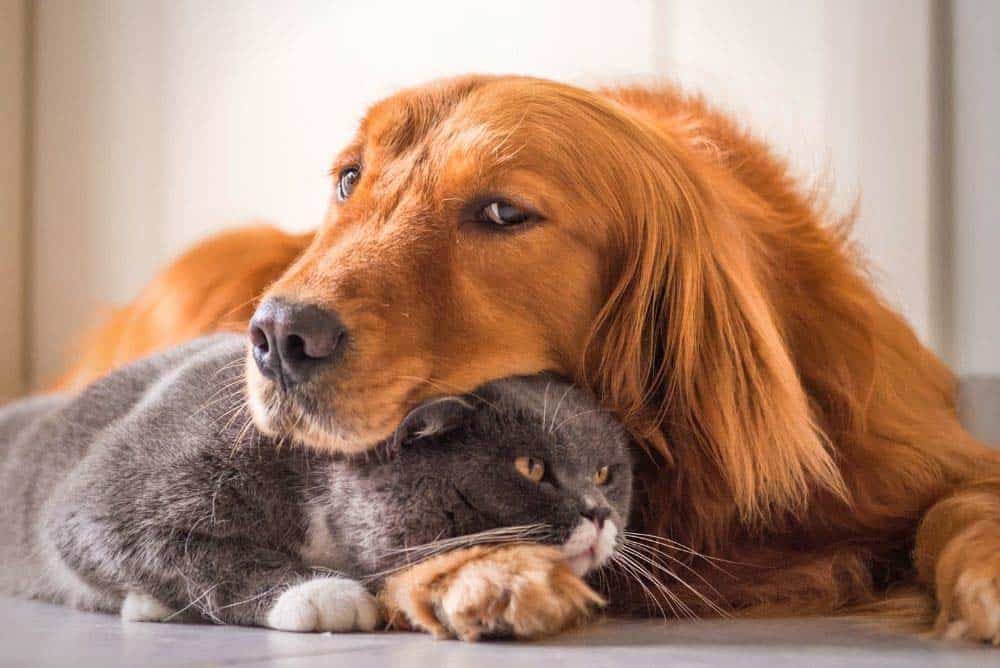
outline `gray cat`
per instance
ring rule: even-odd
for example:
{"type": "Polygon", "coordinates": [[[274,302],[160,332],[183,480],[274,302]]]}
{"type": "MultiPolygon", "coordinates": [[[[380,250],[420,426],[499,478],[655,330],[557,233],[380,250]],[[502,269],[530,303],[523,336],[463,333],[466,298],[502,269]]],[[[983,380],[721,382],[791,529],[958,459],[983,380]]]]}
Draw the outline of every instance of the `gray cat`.
{"type": "Polygon", "coordinates": [[[389,441],[364,457],[348,459],[268,440],[253,429],[242,406],[243,337],[221,334],[154,356],[111,374],[77,395],[32,398],[0,409],[0,591],[90,609],[119,612],[127,619],[159,621],[192,615],[220,623],[256,625],[295,631],[371,630],[379,622],[376,603],[362,582],[375,586],[382,576],[437,550],[477,540],[531,540],[560,546],[580,576],[605,564],[619,544],[630,501],[631,476],[626,437],[619,425],[581,392],[550,376],[495,381],[464,397],[439,399],[414,410],[389,441]]]}

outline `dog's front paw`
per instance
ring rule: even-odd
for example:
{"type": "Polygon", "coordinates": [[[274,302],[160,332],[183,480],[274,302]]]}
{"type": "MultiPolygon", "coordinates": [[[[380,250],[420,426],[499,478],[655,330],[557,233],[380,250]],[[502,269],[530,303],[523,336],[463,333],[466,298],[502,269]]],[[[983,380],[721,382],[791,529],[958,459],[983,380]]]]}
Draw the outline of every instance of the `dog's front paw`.
{"type": "Polygon", "coordinates": [[[350,579],[337,577],[321,577],[292,586],[281,594],[267,614],[266,623],[271,628],[288,631],[303,632],[322,632],[373,631],[380,620],[377,602],[360,583],[350,579]]]}
{"type": "Polygon", "coordinates": [[[937,568],[937,594],[940,610],[936,625],[937,631],[944,637],[951,639],[965,638],[1000,645],[1000,522],[982,521],[964,531],[952,541],[942,555],[937,568]]]}
{"type": "Polygon", "coordinates": [[[536,545],[518,545],[498,548],[468,548],[432,558],[390,578],[381,595],[394,623],[412,624],[439,637],[456,637],[470,642],[483,637],[508,636],[525,639],[541,637],[559,632],[584,620],[593,606],[603,604],[602,599],[568,568],[561,552],[551,547],[536,545]]]}

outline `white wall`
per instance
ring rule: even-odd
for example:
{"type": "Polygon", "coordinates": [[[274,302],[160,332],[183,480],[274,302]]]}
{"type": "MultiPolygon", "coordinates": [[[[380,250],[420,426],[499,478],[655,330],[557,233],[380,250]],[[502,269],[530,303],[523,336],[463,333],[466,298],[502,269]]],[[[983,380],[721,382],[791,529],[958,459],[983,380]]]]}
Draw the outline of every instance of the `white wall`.
{"type": "Polygon", "coordinates": [[[739,113],[788,154],[798,172],[810,178],[823,171],[834,177],[836,202],[843,208],[860,193],[862,212],[856,234],[875,262],[879,284],[931,344],[941,349],[951,311],[940,309],[935,290],[942,263],[933,244],[941,219],[934,168],[936,84],[932,65],[932,0],[814,0],[792,1],[653,0],[373,2],[140,0],[48,0],[36,4],[34,130],[31,378],[37,383],[64,366],[67,341],[105,303],[126,300],[161,262],[207,232],[254,217],[268,218],[297,231],[318,223],[329,195],[328,162],[351,133],[366,105],[397,88],[438,76],[471,71],[528,73],[580,83],[677,77],[739,113]]]}
{"type": "Polygon", "coordinates": [[[955,224],[952,240],[954,247],[954,344],[956,369],[962,374],[1000,374],[1000,119],[1000,41],[997,31],[1000,26],[1000,3],[969,0],[960,0],[954,4],[952,42],[955,48],[952,62],[954,103],[952,111],[954,148],[952,179],[955,224]]]}
{"type": "Polygon", "coordinates": [[[26,3],[22,0],[0,0],[0,148],[0,206],[0,265],[3,269],[0,282],[0,403],[21,392],[24,379],[23,358],[23,278],[24,170],[26,42],[27,29],[26,3]]]}
{"type": "Polygon", "coordinates": [[[845,212],[858,200],[861,212],[855,230],[873,264],[875,281],[888,298],[906,314],[921,337],[937,348],[946,325],[933,307],[932,282],[942,259],[931,245],[935,225],[940,225],[932,163],[936,151],[933,110],[935,92],[931,65],[932,21],[931,0],[742,0],[686,0],[661,4],[659,22],[667,28],[658,57],[661,69],[734,111],[786,153],[798,173],[808,182],[831,185],[836,209],[845,212]]]}
{"type": "Polygon", "coordinates": [[[167,55],[161,33],[165,5],[145,1],[113,3],[58,0],[34,4],[31,234],[32,238],[29,275],[32,294],[28,325],[32,337],[27,362],[33,385],[44,383],[65,367],[69,342],[100,316],[103,305],[125,300],[147,279],[164,258],[163,242],[168,221],[164,213],[166,137],[161,119],[164,110],[161,86],[167,55]]]}

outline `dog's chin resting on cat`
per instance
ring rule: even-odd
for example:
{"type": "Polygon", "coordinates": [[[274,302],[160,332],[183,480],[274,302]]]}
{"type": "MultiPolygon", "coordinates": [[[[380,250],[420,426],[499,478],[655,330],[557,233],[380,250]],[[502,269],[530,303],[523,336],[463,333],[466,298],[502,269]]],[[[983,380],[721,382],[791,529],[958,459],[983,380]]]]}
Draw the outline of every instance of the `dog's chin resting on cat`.
{"type": "Polygon", "coordinates": [[[580,391],[552,376],[510,378],[487,384],[468,396],[437,399],[413,410],[392,438],[371,453],[354,459],[319,453],[259,434],[248,419],[241,382],[245,343],[241,337],[220,334],[153,356],[116,371],[76,395],[36,397],[0,409],[0,493],[6,501],[0,511],[2,592],[115,613],[132,622],[195,619],[296,631],[370,631],[382,623],[471,640],[487,636],[539,637],[581,621],[605,602],[584,579],[609,562],[622,541],[632,491],[627,437],[620,426],[580,391]]]}

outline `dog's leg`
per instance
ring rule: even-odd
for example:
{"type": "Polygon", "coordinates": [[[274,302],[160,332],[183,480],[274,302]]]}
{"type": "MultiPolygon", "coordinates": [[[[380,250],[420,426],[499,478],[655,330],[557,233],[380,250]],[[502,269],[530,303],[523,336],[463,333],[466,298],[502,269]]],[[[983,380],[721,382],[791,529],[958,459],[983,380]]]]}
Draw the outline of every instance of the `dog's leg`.
{"type": "Polygon", "coordinates": [[[397,627],[417,627],[439,638],[456,637],[470,642],[482,637],[505,636],[527,639],[550,635],[564,630],[584,620],[592,607],[603,603],[602,599],[568,568],[560,551],[549,546],[533,545],[515,545],[494,548],[478,547],[457,550],[427,560],[389,578],[382,591],[381,598],[391,622],[397,627]]]}
{"type": "Polygon", "coordinates": [[[915,561],[920,579],[935,592],[939,608],[935,630],[947,637],[963,637],[1000,644],[1000,477],[962,486],[932,506],[921,522],[916,539],[915,561]]]}

